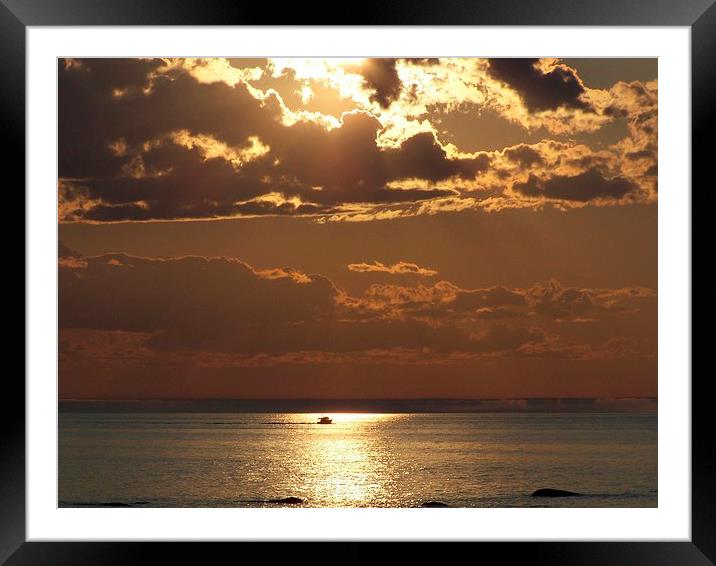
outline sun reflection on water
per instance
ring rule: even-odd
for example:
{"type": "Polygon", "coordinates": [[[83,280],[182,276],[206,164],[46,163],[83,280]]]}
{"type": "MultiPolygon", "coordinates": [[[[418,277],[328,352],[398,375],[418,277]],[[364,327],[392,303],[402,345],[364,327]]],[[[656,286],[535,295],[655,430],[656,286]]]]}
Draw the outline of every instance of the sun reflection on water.
{"type": "Polygon", "coordinates": [[[395,470],[391,463],[391,452],[381,433],[381,428],[402,417],[394,414],[354,413],[333,413],[329,414],[305,414],[307,422],[317,422],[320,417],[327,416],[332,419],[332,425],[317,425],[309,436],[310,440],[305,447],[305,487],[315,500],[326,506],[369,506],[387,498],[395,470]]]}

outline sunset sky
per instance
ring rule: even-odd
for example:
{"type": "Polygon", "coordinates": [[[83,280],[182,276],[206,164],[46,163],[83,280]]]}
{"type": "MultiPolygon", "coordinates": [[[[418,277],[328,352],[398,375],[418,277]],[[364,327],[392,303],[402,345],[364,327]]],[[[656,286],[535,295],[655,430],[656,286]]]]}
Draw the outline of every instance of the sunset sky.
{"type": "Polygon", "coordinates": [[[61,398],[479,398],[656,396],[657,381],[657,59],[440,59],[61,59],[59,63],[59,389],[61,398]]]}

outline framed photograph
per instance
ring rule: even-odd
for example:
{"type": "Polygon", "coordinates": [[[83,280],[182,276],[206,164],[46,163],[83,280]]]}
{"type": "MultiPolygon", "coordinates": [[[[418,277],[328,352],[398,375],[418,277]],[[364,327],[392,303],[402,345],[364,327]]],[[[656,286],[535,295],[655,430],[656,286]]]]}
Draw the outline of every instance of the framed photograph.
{"type": "Polygon", "coordinates": [[[4,0],[0,7],[6,160],[26,194],[26,380],[8,379],[3,458],[0,559],[10,564],[117,564],[178,558],[219,560],[219,548],[176,542],[478,542],[483,556],[557,564],[711,564],[715,559],[714,488],[705,387],[691,372],[691,185],[703,169],[713,86],[716,10],[710,1],[588,4],[584,2],[487,2],[371,7],[351,25],[311,24],[297,11],[206,3],[57,2],[4,0]]]}

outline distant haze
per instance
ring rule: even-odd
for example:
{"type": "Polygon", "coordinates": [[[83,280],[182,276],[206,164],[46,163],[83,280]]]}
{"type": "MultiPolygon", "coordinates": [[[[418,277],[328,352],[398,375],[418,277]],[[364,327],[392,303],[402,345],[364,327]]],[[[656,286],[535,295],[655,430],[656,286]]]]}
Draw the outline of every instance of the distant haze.
{"type": "Polygon", "coordinates": [[[170,400],[63,400],[59,407],[61,412],[94,413],[132,412],[141,413],[312,413],[318,412],[333,413],[498,413],[586,412],[628,412],[647,413],[656,412],[658,401],[654,398],[632,398],[610,399],[586,398],[565,398],[559,399],[534,398],[528,399],[308,399],[170,400]]]}

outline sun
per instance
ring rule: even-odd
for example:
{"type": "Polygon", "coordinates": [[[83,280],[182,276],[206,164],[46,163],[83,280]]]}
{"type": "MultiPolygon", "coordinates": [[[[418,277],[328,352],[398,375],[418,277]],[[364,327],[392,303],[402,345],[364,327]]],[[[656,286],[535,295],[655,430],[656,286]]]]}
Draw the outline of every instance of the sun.
{"type": "Polygon", "coordinates": [[[332,420],[333,424],[346,423],[354,423],[374,421],[385,420],[383,419],[394,417],[395,415],[376,413],[357,413],[346,412],[342,413],[319,413],[311,414],[310,418],[314,422],[323,417],[328,417],[332,420]]]}

